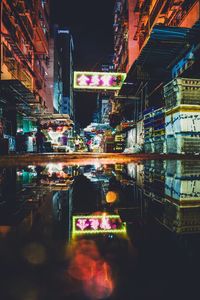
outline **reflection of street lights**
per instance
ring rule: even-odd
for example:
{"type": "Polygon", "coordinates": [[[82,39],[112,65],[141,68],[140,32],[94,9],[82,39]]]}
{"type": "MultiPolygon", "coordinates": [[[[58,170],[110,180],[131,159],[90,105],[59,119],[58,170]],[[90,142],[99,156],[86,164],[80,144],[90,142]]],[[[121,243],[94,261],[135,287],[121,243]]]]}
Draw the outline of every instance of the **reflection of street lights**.
{"type": "Polygon", "coordinates": [[[46,168],[49,174],[52,175],[52,173],[57,172],[61,172],[63,169],[63,165],[60,163],[56,164],[51,163],[47,164],[46,168]]]}
{"type": "Polygon", "coordinates": [[[114,191],[108,191],[106,195],[106,202],[110,204],[113,203],[115,203],[118,199],[118,193],[114,191]]]}
{"type": "Polygon", "coordinates": [[[101,166],[100,162],[97,160],[96,162],[95,160],[94,166],[96,170],[100,168],[101,166]]]}

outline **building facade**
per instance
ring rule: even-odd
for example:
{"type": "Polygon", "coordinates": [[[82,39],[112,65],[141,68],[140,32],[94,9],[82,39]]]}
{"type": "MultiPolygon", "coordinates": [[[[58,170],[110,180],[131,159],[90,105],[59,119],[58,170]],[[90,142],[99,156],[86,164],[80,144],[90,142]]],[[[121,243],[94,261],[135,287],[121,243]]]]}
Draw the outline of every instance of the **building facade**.
{"type": "MultiPolygon", "coordinates": [[[[119,72],[122,71],[127,73],[126,79],[118,95],[115,95],[112,108],[111,116],[111,120],[117,117],[119,121],[114,124],[120,123],[124,120],[132,120],[135,122],[136,136],[136,141],[140,138],[139,134],[144,137],[143,144],[150,147],[150,152],[156,152],[163,153],[165,148],[165,123],[164,119],[167,97],[164,93],[164,86],[173,79],[180,77],[195,79],[200,78],[199,63],[200,53],[199,49],[200,45],[200,2],[196,0],[172,0],[168,1],[164,0],[116,0],[114,11],[114,62],[115,70],[119,72]],[[152,119],[153,112],[155,112],[156,123],[151,133],[147,122],[147,115],[152,119]],[[139,122],[143,126],[143,130],[138,131],[138,126],[139,122]]],[[[173,135],[173,141],[179,141],[173,135]]]]}
{"type": "MultiPolygon", "coordinates": [[[[188,61],[184,64],[188,67],[193,63],[191,57],[197,57],[197,55],[189,52],[193,47],[192,41],[189,37],[189,29],[193,29],[200,19],[200,2],[196,0],[189,1],[187,0],[173,0],[169,1],[157,0],[116,0],[114,11],[114,66],[116,71],[123,71],[127,73],[126,87],[122,87],[120,94],[127,96],[137,96],[138,100],[133,101],[132,109],[135,111],[133,115],[137,114],[136,118],[140,118],[143,109],[158,102],[162,97],[163,88],[162,81],[170,80],[176,72],[176,76],[183,72],[184,67],[178,65],[174,71],[172,71],[173,66],[182,58],[188,61]],[[163,46],[166,42],[166,47],[171,43],[172,47],[166,48],[163,46]],[[180,43],[181,47],[176,47],[175,43],[180,43]],[[171,50],[172,55],[169,54],[171,50]]],[[[198,41],[198,33],[192,32],[194,42],[198,41]]],[[[198,69],[198,59],[196,59],[196,69],[198,69]]],[[[126,105],[128,101],[123,101],[122,106],[126,105]]],[[[194,76],[199,76],[196,71],[194,76]]],[[[120,108],[122,112],[125,109],[120,108]]],[[[131,105],[129,100],[128,105],[131,105]]]]}
{"type": "Polygon", "coordinates": [[[146,44],[155,25],[171,26],[191,28],[200,18],[200,4],[198,0],[172,0],[168,1],[164,0],[116,0],[114,11],[114,65],[116,71],[124,71],[128,72],[133,64],[140,54],[143,48],[146,44]]]}
{"type": "Polygon", "coordinates": [[[1,0],[0,39],[1,43],[0,54],[1,59],[0,68],[0,106],[1,118],[3,125],[5,134],[14,137],[19,130],[23,132],[30,131],[32,116],[38,113],[44,112],[47,107],[52,105],[51,102],[50,87],[47,79],[49,59],[49,0],[12,1],[8,0],[1,0]]]}
{"type": "Polygon", "coordinates": [[[61,28],[57,25],[55,25],[53,31],[53,38],[51,39],[51,43],[50,50],[52,54],[50,59],[51,61],[53,74],[53,78],[54,96],[53,94],[54,111],[64,114],[68,114],[73,120],[74,114],[74,104],[73,81],[73,72],[74,50],[74,45],[72,36],[69,30],[65,28],[61,28]]]}
{"type": "Polygon", "coordinates": [[[63,88],[62,73],[62,63],[61,52],[58,46],[56,33],[57,31],[56,26],[53,31],[52,36],[50,39],[50,46],[49,50],[50,54],[49,67],[49,73],[51,80],[52,91],[53,107],[53,112],[56,113],[61,113],[62,107],[63,88]]]}

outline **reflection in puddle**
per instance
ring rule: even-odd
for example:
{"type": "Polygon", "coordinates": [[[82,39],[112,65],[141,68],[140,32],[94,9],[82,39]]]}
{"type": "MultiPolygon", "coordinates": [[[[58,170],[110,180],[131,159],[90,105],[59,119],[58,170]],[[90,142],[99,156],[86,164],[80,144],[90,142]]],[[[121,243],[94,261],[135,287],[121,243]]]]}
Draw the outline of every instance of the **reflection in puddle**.
{"type": "Polygon", "coordinates": [[[111,272],[111,268],[108,263],[104,260],[99,251],[95,241],[91,240],[86,240],[82,239],[72,243],[70,251],[71,251],[71,255],[70,264],[68,270],[69,275],[73,278],[82,281],[84,293],[91,299],[103,299],[109,297],[112,293],[114,285],[111,272]]]}
{"type": "Polygon", "coordinates": [[[2,300],[12,298],[10,286],[16,286],[15,280],[22,282],[28,281],[29,286],[34,287],[31,291],[37,295],[38,299],[121,299],[143,299],[155,298],[162,299],[163,294],[170,296],[171,286],[178,297],[186,295],[177,288],[181,285],[191,291],[190,286],[194,285],[195,275],[186,280],[183,274],[199,269],[200,265],[199,253],[200,247],[200,161],[147,161],[143,163],[115,164],[104,164],[99,160],[97,164],[91,164],[67,165],[63,163],[21,167],[0,167],[0,263],[3,276],[0,277],[4,285],[2,300]],[[173,286],[178,279],[179,286],[173,286]]]}
{"type": "Polygon", "coordinates": [[[0,225],[0,236],[1,234],[4,238],[10,231],[11,227],[10,226],[6,226],[2,225],[1,227],[0,225]]]}
{"type": "Polygon", "coordinates": [[[24,249],[23,250],[23,255],[26,260],[31,264],[36,265],[44,264],[46,259],[46,251],[43,245],[42,245],[38,243],[33,243],[26,245],[24,249]]]}
{"type": "Polygon", "coordinates": [[[149,208],[149,209],[155,218],[168,229],[179,234],[194,233],[200,232],[200,163],[195,161],[195,165],[189,161],[166,161],[161,169],[159,164],[156,165],[155,162],[150,162],[145,167],[144,191],[149,208]]]}
{"type": "Polygon", "coordinates": [[[91,234],[106,234],[110,233],[117,234],[126,234],[126,224],[122,222],[119,215],[109,215],[103,212],[100,216],[98,212],[98,215],[85,215],[73,216],[73,223],[72,236],[75,237],[78,235],[91,234]]]}

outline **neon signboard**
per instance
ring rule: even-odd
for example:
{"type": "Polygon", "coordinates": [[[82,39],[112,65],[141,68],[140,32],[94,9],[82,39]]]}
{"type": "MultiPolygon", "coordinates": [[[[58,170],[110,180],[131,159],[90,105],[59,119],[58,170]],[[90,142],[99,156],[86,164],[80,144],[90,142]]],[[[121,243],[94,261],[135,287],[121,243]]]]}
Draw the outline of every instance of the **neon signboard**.
{"type": "Polygon", "coordinates": [[[81,71],[79,72],[74,72],[74,89],[95,90],[119,90],[121,87],[126,77],[126,73],[122,73],[96,72],[85,72],[81,71]]]}
{"type": "Polygon", "coordinates": [[[108,233],[126,233],[126,223],[122,222],[119,216],[120,215],[82,215],[78,216],[73,216],[73,222],[72,235],[85,234],[89,234],[108,233]]]}

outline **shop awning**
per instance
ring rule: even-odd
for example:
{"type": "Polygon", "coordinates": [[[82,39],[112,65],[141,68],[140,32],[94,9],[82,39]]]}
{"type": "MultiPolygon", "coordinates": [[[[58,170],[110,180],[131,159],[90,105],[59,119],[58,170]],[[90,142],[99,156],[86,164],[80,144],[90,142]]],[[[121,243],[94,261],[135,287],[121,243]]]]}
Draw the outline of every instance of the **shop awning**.
{"type": "Polygon", "coordinates": [[[171,68],[188,50],[193,42],[194,34],[195,34],[194,29],[175,27],[155,26],[150,36],[148,41],[142,50],[138,58],[135,62],[131,68],[121,89],[120,92],[121,95],[134,95],[140,86],[141,82],[160,82],[166,80],[171,74],[171,68]]]}
{"type": "Polygon", "coordinates": [[[35,96],[21,81],[17,80],[1,80],[0,83],[0,89],[3,94],[3,95],[8,97],[8,99],[13,99],[18,101],[16,102],[20,102],[28,105],[30,103],[36,102],[35,96]]]}
{"type": "Polygon", "coordinates": [[[51,128],[52,127],[56,128],[59,127],[73,127],[74,125],[74,124],[73,120],[71,120],[69,115],[67,114],[56,114],[48,113],[44,113],[42,114],[36,114],[37,119],[41,125],[42,125],[43,129],[51,128]]]}
{"type": "Polygon", "coordinates": [[[40,111],[41,107],[41,102],[37,99],[36,98],[33,92],[26,87],[21,81],[17,80],[1,80],[0,83],[0,98],[4,99],[4,104],[7,108],[10,107],[16,107],[17,111],[21,113],[23,113],[31,118],[36,119],[36,111],[40,111]]]}
{"type": "Polygon", "coordinates": [[[67,114],[56,114],[48,113],[44,113],[42,114],[37,114],[38,118],[45,120],[57,120],[55,119],[60,120],[69,120],[70,118],[71,117],[67,114]]]}

